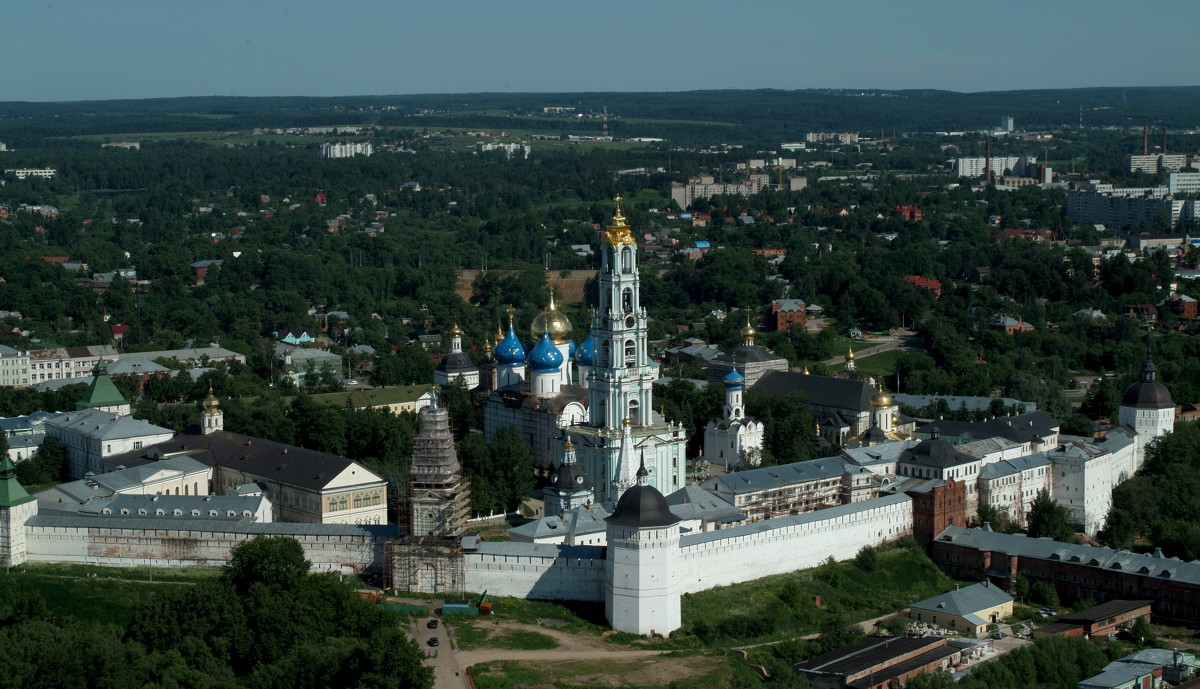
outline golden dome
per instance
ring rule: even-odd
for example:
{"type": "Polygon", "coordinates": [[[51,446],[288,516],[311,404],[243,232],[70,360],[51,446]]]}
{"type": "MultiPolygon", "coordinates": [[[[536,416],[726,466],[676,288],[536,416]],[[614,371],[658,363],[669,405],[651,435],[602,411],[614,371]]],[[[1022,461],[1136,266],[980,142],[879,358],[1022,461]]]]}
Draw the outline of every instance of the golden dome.
{"type": "Polygon", "coordinates": [[[573,444],[569,438],[565,442],[564,447],[564,451],[569,452],[573,451],[575,449],[573,444]]]}
{"type": "Polygon", "coordinates": [[[849,361],[854,361],[855,359],[855,354],[852,348],[848,348],[848,352],[846,356],[846,360],[849,361]]]}
{"type": "Polygon", "coordinates": [[[807,366],[805,366],[802,371],[803,374],[806,375],[810,375],[810,372],[807,366]]]}
{"type": "Polygon", "coordinates": [[[460,328],[456,321],[450,331],[451,337],[460,337],[463,335],[463,331],[460,328]]]}
{"type": "Polygon", "coordinates": [[[612,246],[631,245],[635,242],[626,219],[622,214],[620,204],[622,198],[618,195],[615,199],[616,205],[613,217],[605,233],[605,241],[612,246]]]}
{"type": "Polygon", "coordinates": [[[494,345],[498,345],[504,340],[505,334],[502,325],[498,323],[498,326],[494,340],[494,345]]]}
{"type": "Polygon", "coordinates": [[[745,327],[741,331],[741,335],[743,340],[752,339],[756,336],[756,331],[750,323],[748,315],[745,327]]]}
{"type": "Polygon", "coordinates": [[[885,391],[882,385],[869,401],[870,408],[875,409],[887,409],[895,405],[893,397],[885,391]]]}
{"type": "Polygon", "coordinates": [[[213,393],[210,382],[208,394],[202,402],[203,409],[208,413],[215,413],[218,409],[219,405],[217,399],[213,393]]]}
{"type": "Polygon", "coordinates": [[[553,343],[558,344],[564,344],[568,342],[573,328],[568,318],[557,309],[552,291],[551,290],[550,302],[546,309],[537,315],[531,325],[531,333],[535,340],[540,340],[543,334],[548,332],[553,343]]]}

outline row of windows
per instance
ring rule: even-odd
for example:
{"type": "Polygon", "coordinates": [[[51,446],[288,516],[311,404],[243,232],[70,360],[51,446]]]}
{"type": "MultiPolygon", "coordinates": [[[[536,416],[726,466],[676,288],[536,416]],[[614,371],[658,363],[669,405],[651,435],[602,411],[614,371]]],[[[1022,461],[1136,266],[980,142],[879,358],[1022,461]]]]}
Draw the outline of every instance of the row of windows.
{"type": "MultiPolygon", "coordinates": [[[[172,516],[180,517],[184,515],[184,510],[176,508],[171,511],[172,516]]],[[[154,509],[154,516],[166,516],[166,510],[162,508],[154,509]]],[[[140,516],[147,516],[149,513],[146,508],[140,508],[135,511],[140,516]]],[[[190,516],[197,517],[202,515],[201,510],[193,508],[190,512],[190,516]]],[[[231,518],[238,516],[237,510],[226,510],[226,516],[231,518]]],[[[209,517],[217,517],[219,514],[218,510],[211,509],[207,511],[209,517]]],[[[248,510],[241,510],[241,517],[252,517],[253,513],[248,510]]],[[[119,514],[124,515],[128,515],[132,512],[127,508],[121,508],[119,514]]],[[[112,514],[112,511],[109,507],[102,510],[102,514],[112,514]]]]}

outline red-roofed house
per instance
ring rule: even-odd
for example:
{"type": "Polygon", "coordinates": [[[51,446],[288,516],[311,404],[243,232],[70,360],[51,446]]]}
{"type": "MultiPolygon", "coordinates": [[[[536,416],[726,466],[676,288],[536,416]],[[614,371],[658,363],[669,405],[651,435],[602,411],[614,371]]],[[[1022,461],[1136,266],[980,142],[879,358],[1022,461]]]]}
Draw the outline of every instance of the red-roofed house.
{"type": "Polygon", "coordinates": [[[917,207],[910,205],[898,205],[890,210],[890,215],[907,221],[919,221],[922,217],[922,211],[917,207]]]}
{"type": "Polygon", "coordinates": [[[939,280],[926,278],[916,275],[908,275],[901,278],[905,281],[916,286],[932,291],[935,295],[940,297],[942,289],[941,284],[939,280]]]}

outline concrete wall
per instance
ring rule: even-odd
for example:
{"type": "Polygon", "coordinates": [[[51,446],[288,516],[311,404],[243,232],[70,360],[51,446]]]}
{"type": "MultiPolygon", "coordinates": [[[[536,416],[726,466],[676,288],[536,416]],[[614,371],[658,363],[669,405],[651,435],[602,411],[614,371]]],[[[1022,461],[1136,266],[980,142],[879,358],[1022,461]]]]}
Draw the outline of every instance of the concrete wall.
{"type": "Polygon", "coordinates": [[[681,538],[682,572],[682,593],[688,593],[817,566],[830,557],[839,560],[851,559],[865,545],[878,545],[912,533],[912,515],[911,498],[900,494],[790,517],[772,519],[745,526],[681,538]]]}
{"type": "Polygon", "coordinates": [[[291,537],[300,542],[315,571],[360,572],[377,568],[382,561],[383,543],[389,535],[386,530],[337,525],[231,522],[202,524],[164,519],[115,519],[42,515],[30,518],[25,529],[28,561],[85,563],[105,566],[218,567],[229,561],[231,547],[260,535],[291,537]]]}
{"type": "Polygon", "coordinates": [[[477,592],[487,591],[496,595],[553,600],[570,600],[603,601],[605,577],[604,548],[592,546],[561,547],[557,545],[482,543],[477,551],[467,553],[465,557],[466,590],[477,592]]]}

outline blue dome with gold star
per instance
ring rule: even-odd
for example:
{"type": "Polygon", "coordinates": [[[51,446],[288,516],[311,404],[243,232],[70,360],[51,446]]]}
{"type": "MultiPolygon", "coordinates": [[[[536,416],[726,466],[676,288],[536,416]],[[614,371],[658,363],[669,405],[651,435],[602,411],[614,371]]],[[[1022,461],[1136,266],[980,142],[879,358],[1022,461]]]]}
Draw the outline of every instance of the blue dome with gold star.
{"type": "Polygon", "coordinates": [[[574,358],[579,366],[594,366],[596,343],[594,336],[589,334],[588,338],[575,350],[574,358]]]}
{"type": "Polygon", "coordinates": [[[506,335],[496,346],[494,353],[495,358],[498,365],[509,366],[515,366],[524,364],[526,356],[526,351],[519,339],[513,327],[510,325],[506,335]]]}
{"type": "Polygon", "coordinates": [[[532,370],[538,372],[544,372],[557,371],[562,365],[564,358],[552,341],[549,332],[543,332],[542,338],[529,354],[528,362],[532,370]]]}

